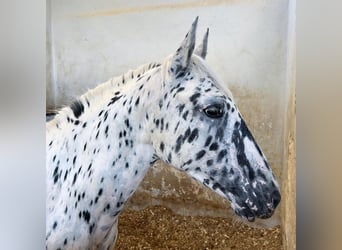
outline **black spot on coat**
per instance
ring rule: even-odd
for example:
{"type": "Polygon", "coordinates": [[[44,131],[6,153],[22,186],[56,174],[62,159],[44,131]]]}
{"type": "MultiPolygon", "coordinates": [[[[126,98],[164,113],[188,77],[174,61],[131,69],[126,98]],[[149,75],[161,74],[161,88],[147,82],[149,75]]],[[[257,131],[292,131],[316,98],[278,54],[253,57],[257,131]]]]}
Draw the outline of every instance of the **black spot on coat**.
{"type": "Polygon", "coordinates": [[[215,142],[211,144],[209,148],[210,151],[214,151],[218,149],[218,144],[215,142]]]}
{"type": "Polygon", "coordinates": [[[198,130],[196,127],[191,133],[188,139],[189,144],[190,143],[198,137],[198,130]]]}
{"type": "Polygon", "coordinates": [[[75,100],[70,106],[71,110],[72,110],[75,117],[78,118],[84,111],[84,106],[80,100],[75,100]]]}
{"type": "Polygon", "coordinates": [[[212,136],[208,136],[207,138],[204,146],[207,147],[210,143],[212,139],[212,136]]]}
{"type": "Polygon", "coordinates": [[[108,104],[107,106],[109,106],[113,104],[117,101],[122,97],[122,95],[120,96],[114,96],[108,104]]]}
{"type": "Polygon", "coordinates": [[[194,104],[198,103],[197,102],[198,97],[202,96],[201,95],[200,93],[196,93],[194,94],[190,97],[190,101],[194,104]]]}
{"type": "Polygon", "coordinates": [[[217,157],[217,161],[218,163],[222,161],[223,157],[227,154],[227,150],[223,149],[225,150],[221,150],[218,155],[217,157]]]}
{"type": "Polygon", "coordinates": [[[200,159],[205,155],[206,151],[204,150],[199,151],[196,155],[196,160],[199,160],[200,159]]]}

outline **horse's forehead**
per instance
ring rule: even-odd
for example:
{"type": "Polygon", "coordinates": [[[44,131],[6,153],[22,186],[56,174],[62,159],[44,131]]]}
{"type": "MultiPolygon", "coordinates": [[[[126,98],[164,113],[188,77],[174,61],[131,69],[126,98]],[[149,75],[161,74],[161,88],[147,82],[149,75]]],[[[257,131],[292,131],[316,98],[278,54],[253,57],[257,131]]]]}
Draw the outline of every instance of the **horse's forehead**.
{"type": "Polygon", "coordinates": [[[229,97],[230,100],[233,100],[233,96],[230,90],[227,85],[206,63],[203,59],[194,57],[196,58],[193,58],[193,64],[191,70],[194,75],[199,79],[197,79],[200,83],[204,83],[201,86],[207,88],[210,84],[210,86],[214,86],[214,90],[220,92],[220,94],[229,97]]]}
{"type": "MultiPolygon", "coordinates": [[[[196,55],[192,55],[191,67],[188,69],[191,75],[190,77],[193,77],[194,82],[199,84],[191,87],[197,87],[207,89],[213,86],[212,91],[207,93],[208,94],[212,93],[213,91],[218,92],[220,96],[225,95],[223,96],[229,97],[229,100],[234,103],[233,96],[227,84],[220,78],[218,74],[215,73],[207,63],[207,62],[200,57],[196,55]]],[[[170,63],[172,59],[172,54],[165,59],[164,64],[163,62],[165,68],[170,63]]],[[[182,81],[188,80],[190,78],[186,78],[182,81]]],[[[165,71],[169,73],[171,72],[165,71]]],[[[175,81],[178,82],[180,81],[175,81]]]]}

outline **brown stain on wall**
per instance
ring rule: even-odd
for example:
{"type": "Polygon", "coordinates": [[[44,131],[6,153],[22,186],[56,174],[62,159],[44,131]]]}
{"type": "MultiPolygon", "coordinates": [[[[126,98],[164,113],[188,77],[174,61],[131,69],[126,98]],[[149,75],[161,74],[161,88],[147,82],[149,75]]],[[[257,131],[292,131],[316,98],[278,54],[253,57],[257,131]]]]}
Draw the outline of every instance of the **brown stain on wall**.
{"type": "Polygon", "coordinates": [[[77,17],[85,18],[101,16],[109,16],[127,14],[137,13],[150,11],[173,10],[193,8],[197,7],[198,8],[208,7],[213,6],[217,6],[231,4],[239,2],[243,2],[242,1],[232,0],[214,0],[210,1],[196,1],[184,3],[166,4],[160,4],[135,7],[119,8],[118,9],[106,10],[90,12],[79,15],[77,17]]]}

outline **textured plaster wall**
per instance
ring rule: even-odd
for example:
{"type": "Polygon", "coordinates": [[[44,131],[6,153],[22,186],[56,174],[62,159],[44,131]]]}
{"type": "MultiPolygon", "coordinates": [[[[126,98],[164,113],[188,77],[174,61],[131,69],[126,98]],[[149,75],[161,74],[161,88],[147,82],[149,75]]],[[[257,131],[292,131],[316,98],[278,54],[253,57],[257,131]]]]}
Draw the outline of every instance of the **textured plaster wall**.
{"type": "MultiPolygon", "coordinates": [[[[240,110],[253,134],[269,160],[279,180],[285,179],[283,172],[287,165],[288,152],[286,143],[291,126],[286,126],[287,122],[290,97],[294,93],[289,76],[288,68],[294,63],[288,60],[293,48],[289,47],[289,4],[295,2],[290,0],[233,0],[173,1],[169,0],[157,1],[141,1],[137,0],[127,1],[48,0],[47,5],[48,20],[47,27],[47,112],[68,104],[73,98],[113,76],[119,75],[144,63],[158,61],[176,50],[195,17],[200,16],[198,31],[198,40],[202,37],[206,28],[210,28],[208,55],[207,60],[212,69],[222,78],[232,91],[240,110]]],[[[182,213],[192,213],[222,216],[230,216],[229,203],[209,192],[184,175],[158,162],[149,172],[144,181],[130,203],[131,208],[163,203],[182,213]]],[[[280,211],[272,219],[262,223],[272,225],[280,223],[280,211]]]]}

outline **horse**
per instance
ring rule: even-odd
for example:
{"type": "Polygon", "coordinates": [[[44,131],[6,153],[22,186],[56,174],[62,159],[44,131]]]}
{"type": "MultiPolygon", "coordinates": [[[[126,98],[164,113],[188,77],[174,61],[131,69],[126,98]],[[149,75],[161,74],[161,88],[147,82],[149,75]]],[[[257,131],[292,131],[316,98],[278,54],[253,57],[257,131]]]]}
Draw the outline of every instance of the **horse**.
{"type": "Polygon", "coordinates": [[[55,117],[46,124],[46,165],[47,187],[46,210],[46,249],[112,249],[116,242],[118,217],[126,202],[138,187],[152,163],[160,159],[175,168],[185,172],[194,179],[231,202],[231,207],[237,215],[249,221],[253,221],[257,218],[270,218],[281,199],[279,187],[265,156],[252,135],[234,101],[231,92],[206,63],[209,29],[207,29],[201,44],[195,49],[197,16],[177,51],[158,63],[148,63],[117,77],[114,77],[83,94],[70,105],[61,109],[55,117]]]}

